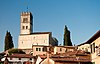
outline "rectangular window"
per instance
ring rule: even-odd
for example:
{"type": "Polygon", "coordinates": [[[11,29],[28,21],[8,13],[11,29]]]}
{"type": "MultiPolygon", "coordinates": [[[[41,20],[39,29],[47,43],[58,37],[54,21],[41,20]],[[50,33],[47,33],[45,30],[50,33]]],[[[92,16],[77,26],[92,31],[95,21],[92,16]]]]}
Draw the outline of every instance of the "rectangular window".
{"type": "Polygon", "coordinates": [[[91,49],[91,53],[95,53],[95,43],[94,43],[90,45],[91,49]]]}
{"type": "Polygon", "coordinates": [[[41,51],[41,48],[39,48],[39,51],[41,51]]]}
{"type": "Polygon", "coordinates": [[[28,26],[26,26],[26,29],[28,29],[28,26]]]}
{"type": "Polygon", "coordinates": [[[27,23],[28,22],[28,18],[23,18],[23,22],[25,23],[26,22],[27,23]]]}
{"type": "Polygon", "coordinates": [[[93,53],[95,53],[95,43],[93,43],[93,53]]]}
{"type": "Polygon", "coordinates": [[[36,48],[36,51],[38,51],[38,48],[36,48]]]}
{"type": "Polygon", "coordinates": [[[32,58],[29,59],[32,60],[32,58]]]}
{"type": "Polygon", "coordinates": [[[91,50],[91,54],[92,52],[92,43],[90,46],[91,50]]]}
{"type": "Polygon", "coordinates": [[[45,53],[47,51],[47,47],[43,47],[42,51],[43,50],[45,53]]]}
{"type": "Polygon", "coordinates": [[[62,51],[62,48],[60,48],[60,51],[62,51]]]}
{"type": "Polygon", "coordinates": [[[23,27],[22,25],[22,29],[25,29],[24,25],[23,27]]]}
{"type": "Polygon", "coordinates": [[[21,58],[18,59],[21,60],[21,58]]]}

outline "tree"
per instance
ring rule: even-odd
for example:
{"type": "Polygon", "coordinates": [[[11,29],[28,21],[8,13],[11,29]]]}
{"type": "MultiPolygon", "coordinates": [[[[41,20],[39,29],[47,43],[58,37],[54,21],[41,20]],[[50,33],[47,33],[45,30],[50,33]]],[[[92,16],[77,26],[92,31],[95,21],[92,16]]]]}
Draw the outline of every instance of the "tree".
{"type": "Polygon", "coordinates": [[[64,40],[63,45],[68,46],[72,46],[72,43],[70,37],[70,32],[65,24],[64,33],[64,40]]]}
{"type": "Polygon", "coordinates": [[[13,40],[12,42],[12,37],[10,33],[10,32],[7,31],[6,34],[5,38],[5,42],[4,49],[5,51],[14,47],[13,40]]]}
{"type": "Polygon", "coordinates": [[[10,55],[14,53],[25,54],[25,52],[24,52],[20,49],[9,49],[8,51],[9,55],[10,55]]]}

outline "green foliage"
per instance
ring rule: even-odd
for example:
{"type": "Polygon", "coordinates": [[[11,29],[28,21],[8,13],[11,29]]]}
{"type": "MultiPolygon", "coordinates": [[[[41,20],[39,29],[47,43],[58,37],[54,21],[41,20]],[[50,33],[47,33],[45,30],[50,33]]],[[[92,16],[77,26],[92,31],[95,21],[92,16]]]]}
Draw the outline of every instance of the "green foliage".
{"type": "Polygon", "coordinates": [[[68,46],[72,46],[72,43],[70,37],[70,32],[67,28],[65,24],[64,33],[64,40],[63,45],[68,46]]]}
{"type": "Polygon", "coordinates": [[[24,52],[20,49],[9,49],[8,53],[11,55],[12,53],[16,53],[25,54],[25,52],[24,52]]]}
{"type": "Polygon", "coordinates": [[[4,49],[5,51],[14,47],[13,40],[12,42],[12,37],[10,33],[10,32],[7,31],[6,33],[5,40],[5,44],[4,49]]]}

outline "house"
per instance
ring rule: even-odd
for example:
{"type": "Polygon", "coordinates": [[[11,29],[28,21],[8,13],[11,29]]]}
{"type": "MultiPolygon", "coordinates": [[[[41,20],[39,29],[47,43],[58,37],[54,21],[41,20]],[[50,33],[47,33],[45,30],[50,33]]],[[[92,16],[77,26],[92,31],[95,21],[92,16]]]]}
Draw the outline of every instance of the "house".
{"type": "Polygon", "coordinates": [[[54,54],[65,53],[67,52],[76,50],[78,48],[75,46],[55,46],[54,49],[54,54]]]}
{"type": "Polygon", "coordinates": [[[50,54],[55,54],[64,53],[69,51],[73,51],[77,49],[76,48],[75,46],[50,46],[38,45],[34,45],[32,46],[33,52],[33,56],[40,55],[46,55],[46,54],[48,51],[52,53],[50,54]]]}
{"type": "Polygon", "coordinates": [[[92,36],[88,41],[79,45],[78,44],[78,49],[85,50],[86,52],[90,52],[91,54],[91,60],[92,58],[91,62],[95,64],[99,64],[100,58],[100,30],[92,36]]]}
{"type": "Polygon", "coordinates": [[[14,64],[25,64],[26,62],[30,62],[30,64],[34,64],[35,62],[35,57],[29,54],[14,54],[7,56],[1,59],[1,61],[5,61],[5,58],[7,58],[9,62],[9,63],[14,64]]]}

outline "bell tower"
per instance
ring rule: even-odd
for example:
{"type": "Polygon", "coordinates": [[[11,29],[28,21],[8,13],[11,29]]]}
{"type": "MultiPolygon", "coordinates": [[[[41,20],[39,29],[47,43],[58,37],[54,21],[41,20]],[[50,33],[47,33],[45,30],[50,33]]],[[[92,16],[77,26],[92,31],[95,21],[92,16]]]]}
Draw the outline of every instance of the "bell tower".
{"type": "Polygon", "coordinates": [[[20,35],[23,34],[31,34],[33,31],[33,17],[31,13],[32,12],[23,12],[21,13],[20,22],[21,20],[20,25],[20,35]]]}

